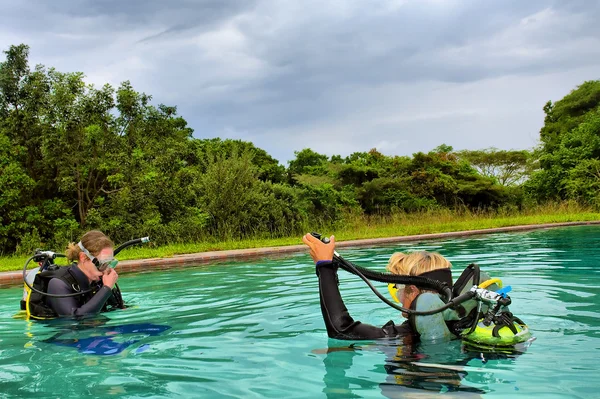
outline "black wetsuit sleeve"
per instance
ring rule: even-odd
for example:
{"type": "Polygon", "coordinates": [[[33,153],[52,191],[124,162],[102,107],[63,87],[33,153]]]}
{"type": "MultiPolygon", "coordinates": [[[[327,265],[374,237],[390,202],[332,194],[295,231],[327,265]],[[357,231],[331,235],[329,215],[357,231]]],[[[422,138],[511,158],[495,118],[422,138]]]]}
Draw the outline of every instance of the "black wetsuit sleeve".
{"type": "MultiPolygon", "coordinates": [[[[79,306],[79,304],[75,297],[66,297],[60,298],[48,297],[47,301],[49,306],[60,316],[80,316],[93,315],[99,313],[106,302],[112,294],[111,288],[103,286],[89,301],[82,306],[79,306]]],[[[76,292],[63,281],[57,278],[54,278],[50,280],[48,287],[48,293],[51,294],[62,295],[76,292]]]]}
{"type": "Polygon", "coordinates": [[[378,327],[357,321],[351,317],[343,301],[338,288],[337,268],[330,262],[323,262],[321,261],[317,267],[317,275],[319,279],[320,304],[327,331],[329,337],[338,339],[353,340],[385,338],[392,338],[411,334],[411,329],[408,323],[404,323],[399,326],[394,325],[392,321],[388,322],[384,327],[378,327]]]}

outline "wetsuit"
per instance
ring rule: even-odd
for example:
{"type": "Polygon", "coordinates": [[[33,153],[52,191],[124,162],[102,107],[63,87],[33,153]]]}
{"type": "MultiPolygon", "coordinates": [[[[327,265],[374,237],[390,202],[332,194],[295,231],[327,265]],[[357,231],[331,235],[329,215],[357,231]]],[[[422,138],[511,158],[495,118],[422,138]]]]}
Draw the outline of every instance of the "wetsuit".
{"type": "Polygon", "coordinates": [[[327,331],[330,338],[353,340],[387,338],[395,338],[410,335],[415,335],[408,321],[396,326],[392,320],[391,320],[382,327],[378,327],[356,321],[351,317],[342,299],[338,286],[337,266],[330,261],[317,261],[316,271],[319,281],[320,300],[321,308],[327,331]]]}
{"type": "MultiPolygon", "coordinates": [[[[90,294],[79,297],[77,296],[57,298],[53,297],[46,297],[47,304],[56,312],[58,316],[80,316],[93,315],[100,312],[108,299],[112,296],[112,289],[104,284],[93,296],[90,294]]],[[[76,283],[71,286],[61,279],[57,278],[52,278],[48,285],[48,293],[61,295],[74,293],[80,291],[85,291],[90,288],[90,284],[86,275],[75,264],[69,267],[69,274],[75,279],[76,283]]]]}

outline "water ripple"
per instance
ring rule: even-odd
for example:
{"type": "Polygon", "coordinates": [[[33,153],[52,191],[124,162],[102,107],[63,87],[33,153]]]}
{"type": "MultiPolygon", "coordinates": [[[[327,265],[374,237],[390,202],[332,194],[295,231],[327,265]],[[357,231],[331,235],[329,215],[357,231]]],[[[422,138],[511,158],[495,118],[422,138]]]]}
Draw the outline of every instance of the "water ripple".
{"type": "MultiPolygon", "coordinates": [[[[389,255],[396,251],[435,250],[451,259],[455,279],[469,262],[477,262],[485,271],[512,286],[512,311],[530,325],[537,339],[523,355],[482,354],[465,349],[460,343],[407,345],[400,341],[355,343],[328,339],[322,322],[315,270],[307,254],[249,262],[228,262],[197,268],[125,275],[119,281],[126,300],[134,306],[80,325],[74,322],[40,323],[14,318],[22,289],[0,290],[0,377],[4,397],[38,396],[43,397],[260,397],[396,397],[444,392],[443,397],[487,397],[588,398],[600,391],[596,376],[600,346],[600,305],[597,288],[600,284],[600,230],[596,225],[520,233],[512,233],[356,249],[340,248],[341,255],[358,264],[384,272],[389,255]],[[81,342],[121,349],[110,356],[87,354],[76,346],[81,342]],[[125,332],[128,327],[148,324],[169,327],[156,335],[146,330],[125,332]]],[[[361,280],[341,270],[339,287],[354,318],[380,326],[391,319],[398,323],[403,321],[398,313],[379,302],[361,280]]],[[[385,284],[378,285],[385,293],[385,284]]]]}

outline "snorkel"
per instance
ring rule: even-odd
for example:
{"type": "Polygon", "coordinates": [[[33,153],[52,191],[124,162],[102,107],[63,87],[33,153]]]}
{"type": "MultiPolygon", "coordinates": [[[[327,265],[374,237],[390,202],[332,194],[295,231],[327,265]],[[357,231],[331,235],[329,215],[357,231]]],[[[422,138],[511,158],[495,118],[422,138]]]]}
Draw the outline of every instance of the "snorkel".
{"type": "MultiPolygon", "coordinates": [[[[87,290],[73,293],[71,294],[49,294],[34,288],[27,279],[27,268],[30,262],[34,261],[40,265],[39,270],[36,274],[48,269],[53,265],[56,258],[62,257],[66,257],[66,255],[60,253],[56,253],[52,251],[46,251],[36,250],[35,254],[26,260],[23,270],[23,280],[25,285],[32,291],[45,296],[57,298],[61,298],[78,296],[94,291],[93,287],[87,290]]],[[[151,239],[148,237],[143,237],[128,241],[118,246],[113,252],[114,256],[124,249],[130,246],[143,243],[148,243],[151,239]]],[[[82,251],[87,253],[86,255],[96,260],[95,264],[97,268],[99,268],[100,262],[83,247],[82,251]]],[[[117,267],[118,262],[115,258],[109,262],[107,262],[107,267],[117,267]]],[[[115,283],[115,287],[119,288],[115,283]]]]}

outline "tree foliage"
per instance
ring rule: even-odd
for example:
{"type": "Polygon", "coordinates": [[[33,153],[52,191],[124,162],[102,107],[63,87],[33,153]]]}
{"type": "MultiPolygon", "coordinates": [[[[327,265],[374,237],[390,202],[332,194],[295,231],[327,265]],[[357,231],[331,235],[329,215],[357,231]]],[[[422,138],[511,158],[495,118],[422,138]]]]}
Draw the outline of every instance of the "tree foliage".
{"type": "Polygon", "coordinates": [[[480,150],[456,152],[445,143],[426,153],[422,151],[411,156],[387,156],[374,149],[345,156],[324,156],[307,147],[297,152],[286,168],[262,149],[246,141],[197,138],[174,106],[154,103],[151,96],[136,91],[127,80],[117,87],[109,85],[98,87],[87,84],[81,72],[64,73],[44,66],[29,67],[27,45],[10,46],[0,67],[0,253],[27,252],[39,246],[59,250],[87,229],[102,229],[117,242],[149,234],[157,243],[296,235],[311,229],[342,224],[355,215],[384,215],[438,208],[492,209],[504,206],[521,206],[523,199],[522,181],[528,195],[536,199],[572,199],[600,205],[600,117],[598,113],[599,82],[586,82],[559,102],[546,104],[546,121],[541,133],[541,145],[534,155],[527,151],[480,150]],[[539,162],[539,169],[528,179],[534,159],[539,162]]]}
{"type": "Polygon", "coordinates": [[[600,187],[600,175],[598,171],[600,156],[600,81],[587,81],[555,104],[548,102],[544,109],[546,113],[545,124],[540,133],[541,143],[538,153],[540,169],[532,174],[531,178],[525,185],[528,194],[537,201],[558,200],[574,200],[591,205],[600,206],[598,191],[600,187]]]}
{"type": "Polygon", "coordinates": [[[514,151],[500,150],[492,148],[481,150],[464,150],[457,153],[459,157],[469,162],[481,175],[495,179],[501,186],[512,186],[523,182],[531,172],[531,152],[526,150],[514,151]]]}

